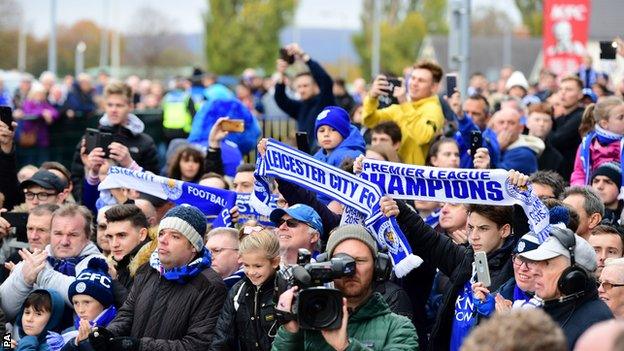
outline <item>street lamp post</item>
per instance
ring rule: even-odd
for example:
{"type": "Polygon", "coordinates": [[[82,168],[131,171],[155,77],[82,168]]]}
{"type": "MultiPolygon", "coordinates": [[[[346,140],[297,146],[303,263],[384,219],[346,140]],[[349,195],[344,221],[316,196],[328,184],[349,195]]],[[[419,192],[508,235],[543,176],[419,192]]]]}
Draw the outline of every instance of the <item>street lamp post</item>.
{"type": "Polygon", "coordinates": [[[75,51],[75,75],[76,77],[81,73],[84,71],[84,54],[86,50],[86,44],[82,41],[80,41],[77,45],[75,51]]]}

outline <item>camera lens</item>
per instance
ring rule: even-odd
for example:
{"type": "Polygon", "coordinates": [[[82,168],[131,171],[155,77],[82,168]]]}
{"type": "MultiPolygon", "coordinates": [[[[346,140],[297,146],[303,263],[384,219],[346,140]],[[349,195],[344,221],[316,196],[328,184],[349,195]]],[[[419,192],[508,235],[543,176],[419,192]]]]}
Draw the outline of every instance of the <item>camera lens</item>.
{"type": "Polygon", "coordinates": [[[341,318],[342,304],[342,300],[341,296],[328,289],[311,290],[306,290],[304,294],[299,296],[299,305],[298,312],[301,323],[313,329],[325,329],[336,325],[337,320],[341,318]]]}

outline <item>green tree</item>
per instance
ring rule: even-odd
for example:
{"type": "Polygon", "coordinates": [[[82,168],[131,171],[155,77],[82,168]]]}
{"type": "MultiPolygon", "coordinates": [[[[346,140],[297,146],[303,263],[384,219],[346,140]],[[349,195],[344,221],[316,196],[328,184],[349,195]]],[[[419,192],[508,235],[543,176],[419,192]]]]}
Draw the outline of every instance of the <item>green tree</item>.
{"type": "MultiPolygon", "coordinates": [[[[389,0],[382,0],[382,6],[380,26],[380,63],[382,71],[401,74],[404,68],[411,65],[416,61],[420,46],[429,26],[428,22],[423,15],[426,3],[430,1],[435,2],[447,2],[443,0],[415,1],[389,0]]],[[[371,73],[370,69],[372,48],[372,18],[373,0],[364,0],[364,11],[362,15],[362,31],[353,36],[353,43],[360,58],[362,71],[365,77],[370,78],[371,73]]],[[[437,7],[429,7],[429,11],[433,11],[437,7]]],[[[441,25],[431,25],[435,27],[441,25]]]]}
{"type": "Polygon", "coordinates": [[[541,36],[543,27],[543,0],[515,0],[515,3],[520,12],[522,16],[522,20],[524,25],[528,30],[531,36],[541,36]]]}
{"type": "Polygon", "coordinates": [[[209,8],[204,17],[205,29],[205,47],[208,69],[218,74],[239,74],[245,67],[259,67],[269,71],[274,67],[280,46],[279,39],[279,34],[282,28],[292,20],[297,0],[208,0],[209,8]]]}

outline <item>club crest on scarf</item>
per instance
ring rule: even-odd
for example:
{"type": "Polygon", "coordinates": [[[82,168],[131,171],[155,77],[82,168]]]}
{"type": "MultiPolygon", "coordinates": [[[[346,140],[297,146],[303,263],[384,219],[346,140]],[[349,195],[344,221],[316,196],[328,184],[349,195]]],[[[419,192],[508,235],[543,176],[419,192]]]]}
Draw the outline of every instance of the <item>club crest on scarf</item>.
{"type": "Polygon", "coordinates": [[[162,188],[168,198],[174,201],[179,199],[182,195],[183,191],[182,190],[182,186],[178,184],[178,182],[174,179],[167,179],[166,182],[162,183],[162,188]]]}
{"type": "Polygon", "coordinates": [[[386,247],[391,254],[397,254],[401,249],[396,236],[393,230],[391,223],[388,221],[382,223],[377,232],[378,237],[378,241],[386,244],[386,247]]]}

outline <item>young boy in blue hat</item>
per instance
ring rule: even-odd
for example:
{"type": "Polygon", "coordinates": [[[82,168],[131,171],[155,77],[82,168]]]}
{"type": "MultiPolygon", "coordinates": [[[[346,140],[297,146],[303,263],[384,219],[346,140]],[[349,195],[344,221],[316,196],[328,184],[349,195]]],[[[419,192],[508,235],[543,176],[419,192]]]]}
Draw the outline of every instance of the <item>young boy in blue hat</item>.
{"type": "Polygon", "coordinates": [[[68,297],[73,305],[75,315],[73,328],[64,331],[63,335],[54,335],[48,338],[48,344],[51,351],[62,350],[91,350],[93,349],[89,343],[88,337],[92,327],[106,327],[115,316],[117,312],[113,304],[114,300],[112,286],[112,279],[108,273],[108,266],[105,260],[98,258],[92,258],[88,263],[87,268],[81,272],[77,278],[70,286],[68,290],[68,297]]]}
{"type": "Polygon", "coordinates": [[[357,127],[351,125],[349,115],[344,109],[336,106],[327,106],[318,115],[315,124],[315,129],[317,142],[321,149],[312,157],[339,168],[344,159],[349,158],[354,159],[358,156],[365,153],[366,145],[364,140],[357,127]]]}

